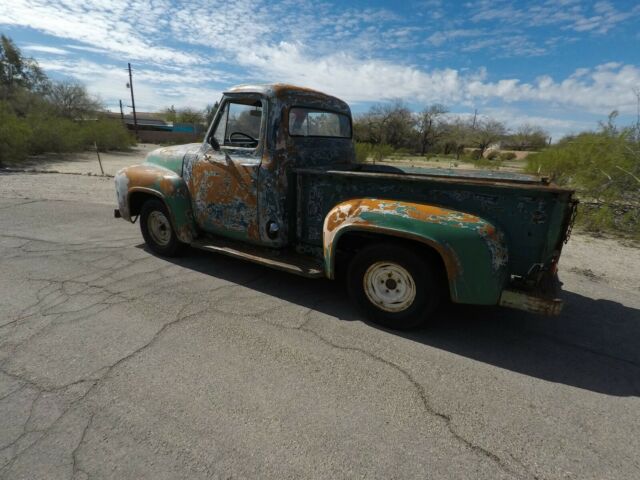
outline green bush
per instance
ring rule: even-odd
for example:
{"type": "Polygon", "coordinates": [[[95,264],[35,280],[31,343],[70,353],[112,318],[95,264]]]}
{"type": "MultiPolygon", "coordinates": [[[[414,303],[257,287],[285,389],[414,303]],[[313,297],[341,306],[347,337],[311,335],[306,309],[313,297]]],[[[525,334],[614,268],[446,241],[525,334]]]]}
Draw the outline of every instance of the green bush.
{"type": "Polygon", "coordinates": [[[640,154],[640,144],[632,129],[618,130],[609,124],[597,132],[584,133],[564,141],[541,152],[528,156],[526,169],[528,172],[547,175],[556,183],[576,189],[580,198],[590,203],[579,206],[577,222],[588,230],[626,233],[636,236],[640,236],[640,154]],[[598,207],[588,206],[596,203],[598,207]]]}
{"type": "Polygon", "coordinates": [[[382,161],[390,156],[394,153],[394,149],[391,145],[383,144],[373,146],[372,150],[371,155],[374,161],[382,161]]]}
{"type": "Polygon", "coordinates": [[[16,116],[6,105],[0,104],[0,164],[22,160],[27,157],[28,151],[29,141],[31,137],[31,130],[26,122],[22,119],[16,116]]]}
{"type": "Polygon", "coordinates": [[[356,160],[359,162],[365,162],[371,159],[374,161],[381,161],[389,157],[394,154],[394,150],[392,146],[384,144],[375,144],[357,142],[355,145],[356,160]]]}
{"type": "Polygon", "coordinates": [[[123,125],[119,120],[104,119],[100,119],[95,121],[84,121],[80,129],[84,145],[89,148],[93,146],[94,142],[98,145],[99,150],[123,150],[135,145],[135,139],[123,125]]]}
{"type": "Polygon", "coordinates": [[[83,138],[77,123],[67,119],[58,117],[39,114],[31,114],[26,117],[26,120],[30,126],[32,132],[29,144],[29,154],[38,154],[50,152],[61,153],[81,150],[84,146],[83,138]]]}
{"type": "Polygon", "coordinates": [[[469,159],[470,158],[472,160],[477,160],[481,158],[482,158],[481,151],[480,149],[473,149],[467,153],[469,159]]]}
{"type": "Polygon", "coordinates": [[[366,162],[371,153],[371,144],[367,143],[357,142],[355,144],[355,151],[356,161],[360,163],[366,162]]]}
{"type": "Polygon", "coordinates": [[[487,153],[486,158],[489,160],[494,160],[498,159],[499,155],[499,152],[495,150],[492,150],[487,153]]]}
{"type": "Polygon", "coordinates": [[[492,169],[499,170],[503,163],[499,160],[491,160],[487,158],[480,158],[473,162],[474,167],[484,169],[492,169]]]}

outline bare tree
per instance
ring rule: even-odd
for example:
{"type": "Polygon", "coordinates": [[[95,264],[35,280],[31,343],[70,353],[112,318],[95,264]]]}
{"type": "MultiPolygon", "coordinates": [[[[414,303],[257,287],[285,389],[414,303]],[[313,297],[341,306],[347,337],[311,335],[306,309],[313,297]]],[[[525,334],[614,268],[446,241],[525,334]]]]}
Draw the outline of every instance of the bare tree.
{"type": "Polygon", "coordinates": [[[471,133],[471,142],[479,151],[480,156],[483,156],[488,147],[502,139],[507,133],[507,129],[504,123],[493,119],[488,118],[477,122],[476,126],[471,133]]]}
{"type": "Polygon", "coordinates": [[[162,112],[164,116],[164,119],[169,122],[176,122],[177,116],[177,112],[173,104],[169,107],[165,108],[162,112]]]}
{"type": "Polygon", "coordinates": [[[415,127],[415,123],[416,119],[410,109],[400,100],[396,100],[388,104],[375,105],[366,113],[358,117],[354,122],[354,131],[356,140],[377,145],[380,144],[388,144],[398,148],[411,145],[416,136],[415,127]]]}
{"type": "Polygon", "coordinates": [[[445,154],[455,153],[457,160],[464,151],[464,147],[470,143],[470,136],[472,127],[471,123],[461,118],[457,117],[449,121],[442,126],[443,133],[441,141],[444,143],[443,150],[445,154]]]}
{"type": "Polygon", "coordinates": [[[545,147],[549,133],[542,128],[531,124],[526,123],[519,126],[514,132],[505,139],[507,148],[516,150],[539,150],[545,147]]]}
{"type": "Polygon", "coordinates": [[[103,105],[98,99],[90,96],[87,91],[84,85],[77,82],[69,81],[53,83],[47,95],[48,99],[56,110],[60,115],[71,119],[83,119],[94,115],[99,111],[103,110],[103,105]]]}
{"type": "Polygon", "coordinates": [[[419,135],[420,153],[423,157],[425,155],[426,151],[432,147],[444,133],[443,123],[440,118],[449,111],[445,106],[438,104],[434,104],[425,108],[419,115],[417,123],[417,130],[419,135]]]}

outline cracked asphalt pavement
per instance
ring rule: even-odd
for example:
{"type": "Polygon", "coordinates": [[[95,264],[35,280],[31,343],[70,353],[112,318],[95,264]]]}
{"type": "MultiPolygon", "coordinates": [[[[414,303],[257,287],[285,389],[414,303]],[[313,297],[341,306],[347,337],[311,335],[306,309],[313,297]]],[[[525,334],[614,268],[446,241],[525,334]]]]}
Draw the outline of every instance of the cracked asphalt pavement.
{"type": "Polygon", "coordinates": [[[575,234],[560,261],[566,307],[560,318],[546,318],[503,309],[453,306],[442,310],[434,326],[412,333],[388,332],[365,323],[349,303],[341,283],[304,279],[225,257],[191,250],[179,259],[158,258],[145,250],[138,227],[112,218],[114,199],[112,179],[76,175],[0,173],[0,479],[157,479],[304,478],[640,479],[640,257],[638,250],[609,239],[595,239],[575,234]]]}

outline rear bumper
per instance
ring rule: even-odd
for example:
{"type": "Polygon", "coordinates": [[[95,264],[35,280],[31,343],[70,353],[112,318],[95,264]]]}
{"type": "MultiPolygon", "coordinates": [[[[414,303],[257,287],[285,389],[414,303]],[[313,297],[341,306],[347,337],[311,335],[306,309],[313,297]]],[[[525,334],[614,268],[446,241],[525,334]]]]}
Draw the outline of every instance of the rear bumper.
{"type": "Polygon", "coordinates": [[[503,290],[500,298],[499,305],[511,308],[522,310],[533,313],[554,316],[560,314],[563,306],[563,301],[558,298],[551,298],[538,295],[533,293],[516,290],[503,290]]]}

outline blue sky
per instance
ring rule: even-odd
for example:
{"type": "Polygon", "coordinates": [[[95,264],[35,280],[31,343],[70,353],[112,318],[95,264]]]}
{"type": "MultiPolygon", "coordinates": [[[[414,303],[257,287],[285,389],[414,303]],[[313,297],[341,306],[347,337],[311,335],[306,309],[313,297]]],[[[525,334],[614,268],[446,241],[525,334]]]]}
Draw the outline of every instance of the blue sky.
{"type": "Polygon", "coordinates": [[[80,79],[114,111],[120,98],[128,104],[126,62],[132,62],[138,110],[156,110],[171,105],[201,108],[215,101],[226,87],[240,83],[284,81],[317,88],[347,100],[355,112],[365,111],[372,103],[401,98],[417,111],[427,104],[442,103],[455,113],[464,115],[474,111],[503,120],[512,128],[526,122],[544,126],[554,137],[593,127],[612,110],[619,110],[621,124],[635,121],[636,104],[633,88],[640,88],[640,2],[565,0],[541,1],[489,0],[456,2],[440,0],[307,2],[296,0],[198,0],[182,3],[169,0],[126,1],[122,0],[13,0],[0,3],[0,31],[12,37],[25,53],[36,58],[51,77],[80,79]]]}

